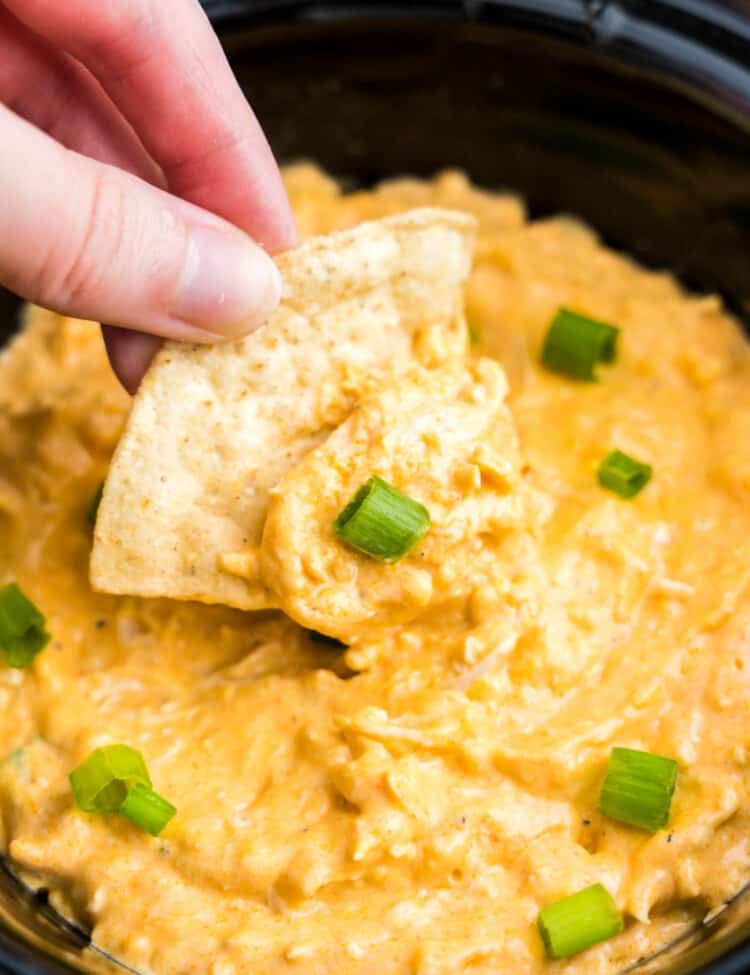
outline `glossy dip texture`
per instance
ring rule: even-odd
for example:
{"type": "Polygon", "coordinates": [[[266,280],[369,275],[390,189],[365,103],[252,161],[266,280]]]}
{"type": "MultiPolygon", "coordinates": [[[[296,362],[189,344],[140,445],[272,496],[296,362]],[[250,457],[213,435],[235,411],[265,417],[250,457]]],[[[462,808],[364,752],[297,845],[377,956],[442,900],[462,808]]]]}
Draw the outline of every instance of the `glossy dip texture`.
{"type": "Polygon", "coordinates": [[[16,579],[46,615],[53,640],[29,671],[0,670],[0,840],[15,862],[93,929],[94,940],[137,969],[167,975],[257,973],[437,975],[542,972],[548,967],[535,922],[540,907],[599,881],[626,915],[625,933],[562,964],[569,973],[608,973],[648,955],[742,886],[750,871],[747,708],[750,701],[750,350],[718,298],[689,296],[669,275],[647,271],[603,247],[592,232],[567,217],[528,224],[518,199],[481,193],[455,172],[428,182],[399,182],[347,196],[312,166],[285,173],[302,234],[322,233],[418,205],[468,209],[480,220],[476,259],[465,298],[474,344],[466,360],[379,390],[288,475],[272,506],[264,540],[265,577],[289,613],[348,642],[348,651],[319,642],[286,615],[94,594],[88,585],[89,507],[121,430],[129,402],[109,373],[96,328],[31,310],[25,330],[0,359],[0,581],[16,579]],[[433,540],[393,567],[376,567],[330,540],[329,522],[372,467],[398,473],[433,512],[433,540]],[[118,817],[84,815],[75,809],[66,776],[95,746],[125,742],[143,751],[156,789],[175,803],[179,812],[160,838],[151,838],[118,817]],[[668,827],[653,835],[605,820],[595,806],[612,745],[648,749],[678,760],[678,784],[668,827]],[[621,327],[619,358],[590,385],[540,369],[539,349],[550,319],[561,305],[621,327]],[[596,466],[614,448],[654,466],[653,481],[627,502],[597,486],[596,466]],[[313,597],[321,575],[340,598],[324,605],[313,597]],[[357,623],[362,603],[377,609],[377,627],[357,623]]]}

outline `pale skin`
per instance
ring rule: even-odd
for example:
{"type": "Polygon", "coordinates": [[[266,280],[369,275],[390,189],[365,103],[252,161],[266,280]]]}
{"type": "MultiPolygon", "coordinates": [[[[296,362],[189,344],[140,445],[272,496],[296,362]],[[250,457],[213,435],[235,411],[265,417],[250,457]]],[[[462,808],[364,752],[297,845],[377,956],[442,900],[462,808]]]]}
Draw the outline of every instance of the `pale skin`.
{"type": "Polygon", "coordinates": [[[261,128],[232,75],[218,41],[196,0],[0,0],[0,284],[26,298],[67,315],[107,322],[103,333],[113,368],[127,389],[134,392],[162,337],[208,342],[245,335],[267,319],[279,299],[280,281],[268,254],[293,246],[296,238],[293,219],[277,166],[261,128]]]}

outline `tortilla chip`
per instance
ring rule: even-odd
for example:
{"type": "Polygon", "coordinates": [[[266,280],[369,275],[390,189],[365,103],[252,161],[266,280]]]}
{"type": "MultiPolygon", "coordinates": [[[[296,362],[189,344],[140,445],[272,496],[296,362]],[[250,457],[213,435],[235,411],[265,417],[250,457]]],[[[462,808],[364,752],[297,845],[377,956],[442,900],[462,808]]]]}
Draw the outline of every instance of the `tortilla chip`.
{"type": "Polygon", "coordinates": [[[240,342],[215,346],[165,344],[141,385],[107,479],[97,521],[91,564],[91,584],[101,591],[225,603],[243,609],[269,608],[275,602],[260,580],[259,547],[272,487],[345,419],[362,396],[416,361],[430,368],[466,355],[461,287],[470,268],[475,223],[472,217],[453,211],[421,209],[358,226],[352,230],[309,240],[277,259],[285,283],[281,304],[267,325],[240,342]]]}

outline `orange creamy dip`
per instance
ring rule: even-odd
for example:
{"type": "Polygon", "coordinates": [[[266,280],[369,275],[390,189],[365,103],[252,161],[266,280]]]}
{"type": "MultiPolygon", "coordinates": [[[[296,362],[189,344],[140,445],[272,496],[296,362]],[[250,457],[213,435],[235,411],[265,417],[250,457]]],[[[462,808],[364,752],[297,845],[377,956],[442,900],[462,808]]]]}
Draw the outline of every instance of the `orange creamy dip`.
{"type": "MultiPolygon", "coordinates": [[[[528,224],[517,199],[479,192],[457,173],[346,195],[312,166],[285,171],[302,235],[322,233],[415,206],[436,205],[468,210],[479,218],[477,257],[467,291],[467,314],[481,354],[503,365],[510,388],[500,422],[516,426],[518,447],[508,482],[525,497],[512,545],[461,600],[411,620],[381,615],[378,630],[351,632],[347,652],[323,646],[281,613],[252,614],[194,604],[105,596],[90,591],[87,576],[91,531],[86,514],[121,430],[129,401],[111,376],[97,328],[36,310],[0,362],[0,582],[15,579],[46,615],[53,640],[28,671],[0,668],[0,846],[35,880],[53,886],[58,903],[93,927],[93,940],[133,967],[166,975],[265,973],[435,975],[543,972],[548,966],[534,921],[541,906],[598,881],[610,890],[627,921],[625,933],[561,964],[570,974],[610,972],[650,953],[740,888],[750,875],[748,762],[750,683],[750,357],[746,341],[717,298],[687,296],[668,274],[648,272],[602,246],[591,231],[567,217],[528,224]],[[156,788],[180,810],[161,837],[151,838],[118,816],[85,816],[74,805],[66,776],[94,747],[120,741],[142,750],[156,788]],[[595,804],[612,744],[645,749],[677,758],[679,778],[668,829],[652,835],[602,819],[595,804]],[[619,359],[597,384],[578,384],[539,369],[538,352],[548,322],[561,305],[621,327],[619,359]],[[597,464],[614,446],[654,466],[654,481],[628,503],[596,486],[597,464]]],[[[477,568],[468,537],[463,564],[452,567],[457,592],[477,568]]],[[[305,579],[278,579],[291,606],[305,605],[305,579]]],[[[276,514],[274,550],[281,565],[292,522],[276,514]]],[[[325,468],[301,472],[289,486],[306,498],[306,477],[325,478],[325,468]]],[[[476,381],[492,387],[496,369],[479,363],[476,381]]],[[[490,447],[499,427],[474,424],[490,447]]],[[[350,447],[350,461],[366,470],[369,459],[350,447]]]]}

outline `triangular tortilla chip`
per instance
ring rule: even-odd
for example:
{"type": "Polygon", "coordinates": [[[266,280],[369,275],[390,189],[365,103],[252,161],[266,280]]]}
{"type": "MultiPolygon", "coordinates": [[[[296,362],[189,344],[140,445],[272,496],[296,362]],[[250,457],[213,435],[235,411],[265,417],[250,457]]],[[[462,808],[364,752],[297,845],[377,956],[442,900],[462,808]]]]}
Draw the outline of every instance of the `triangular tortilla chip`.
{"type": "Polygon", "coordinates": [[[166,343],[142,383],[110,469],[98,515],[91,564],[92,586],[108,592],[218,602],[246,609],[268,608],[274,601],[259,579],[259,548],[271,488],[348,416],[360,397],[415,361],[430,367],[461,358],[467,351],[461,289],[470,267],[475,220],[459,212],[423,209],[360,225],[352,230],[312,239],[277,259],[285,283],[281,304],[267,325],[240,342],[209,347],[166,343]]]}

